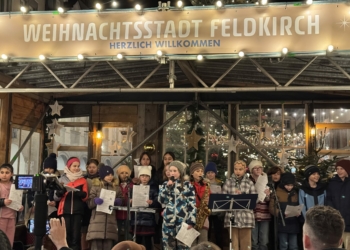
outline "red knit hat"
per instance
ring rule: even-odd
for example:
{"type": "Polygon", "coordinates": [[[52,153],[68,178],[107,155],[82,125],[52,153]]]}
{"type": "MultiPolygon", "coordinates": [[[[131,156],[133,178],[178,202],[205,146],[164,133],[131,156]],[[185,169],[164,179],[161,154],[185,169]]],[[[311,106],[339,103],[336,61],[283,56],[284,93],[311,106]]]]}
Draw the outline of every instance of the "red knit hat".
{"type": "Polygon", "coordinates": [[[343,159],[341,160],[336,163],[336,167],[340,166],[341,167],[346,171],[349,176],[350,176],[350,160],[343,159]]]}

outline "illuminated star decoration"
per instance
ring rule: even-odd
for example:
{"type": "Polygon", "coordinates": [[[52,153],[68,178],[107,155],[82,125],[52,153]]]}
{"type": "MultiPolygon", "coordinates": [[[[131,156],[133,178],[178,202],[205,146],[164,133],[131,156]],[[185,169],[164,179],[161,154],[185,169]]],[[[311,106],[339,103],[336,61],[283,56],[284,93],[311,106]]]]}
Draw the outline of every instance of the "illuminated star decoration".
{"type": "Polygon", "coordinates": [[[56,115],[61,116],[60,113],[61,109],[63,109],[63,106],[58,104],[57,99],[53,105],[49,105],[51,109],[51,115],[53,115],[58,114],[56,115]]]}
{"type": "Polygon", "coordinates": [[[350,23],[345,17],[345,15],[342,21],[337,23],[338,24],[340,24],[340,27],[344,27],[344,32],[346,27],[350,27],[349,25],[350,23]]]}
{"type": "Polygon", "coordinates": [[[65,126],[60,124],[59,124],[57,120],[58,119],[53,119],[52,121],[53,123],[51,124],[47,124],[47,126],[49,129],[49,135],[56,134],[60,136],[60,130],[65,126]]]}
{"type": "Polygon", "coordinates": [[[231,137],[229,141],[229,145],[228,143],[229,147],[228,152],[229,153],[232,151],[236,153],[237,151],[237,147],[239,143],[239,141],[236,141],[233,136],[232,134],[231,137]]]}
{"type": "Polygon", "coordinates": [[[261,128],[261,132],[263,132],[262,134],[262,138],[260,139],[265,140],[271,141],[272,140],[272,136],[273,128],[271,127],[266,123],[265,122],[264,127],[261,128]]]}
{"type": "Polygon", "coordinates": [[[198,143],[203,137],[199,135],[195,132],[195,129],[193,129],[191,133],[192,134],[187,134],[186,136],[186,140],[188,143],[188,149],[195,148],[198,152],[198,143]]]}

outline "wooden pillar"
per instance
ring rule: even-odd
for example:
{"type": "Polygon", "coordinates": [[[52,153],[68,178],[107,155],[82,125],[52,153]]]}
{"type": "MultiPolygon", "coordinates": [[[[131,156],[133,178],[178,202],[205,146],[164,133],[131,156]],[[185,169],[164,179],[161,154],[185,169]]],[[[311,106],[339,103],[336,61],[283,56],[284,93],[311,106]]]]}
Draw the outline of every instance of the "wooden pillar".
{"type": "Polygon", "coordinates": [[[11,131],[10,132],[11,126],[10,127],[11,115],[11,104],[10,106],[11,98],[11,94],[1,94],[0,96],[1,100],[0,115],[0,139],[1,137],[0,144],[0,160],[1,164],[9,161],[9,147],[10,143],[9,143],[11,131]]]}

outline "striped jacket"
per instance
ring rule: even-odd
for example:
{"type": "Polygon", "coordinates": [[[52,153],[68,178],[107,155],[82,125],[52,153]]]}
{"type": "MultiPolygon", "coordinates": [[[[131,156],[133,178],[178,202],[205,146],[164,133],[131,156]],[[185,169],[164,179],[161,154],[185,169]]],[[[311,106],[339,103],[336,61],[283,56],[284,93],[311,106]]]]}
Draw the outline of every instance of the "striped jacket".
{"type": "MultiPolygon", "coordinates": [[[[257,194],[256,189],[254,184],[249,178],[246,173],[241,180],[238,180],[234,174],[232,174],[231,178],[227,179],[223,187],[222,193],[225,194],[235,194],[235,190],[238,189],[243,193],[248,194],[257,194]]],[[[255,222],[253,210],[235,210],[234,213],[235,219],[235,223],[232,227],[239,228],[254,228],[255,226],[255,222]]],[[[230,213],[226,212],[224,224],[226,228],[230,226],[230,213]]]]}

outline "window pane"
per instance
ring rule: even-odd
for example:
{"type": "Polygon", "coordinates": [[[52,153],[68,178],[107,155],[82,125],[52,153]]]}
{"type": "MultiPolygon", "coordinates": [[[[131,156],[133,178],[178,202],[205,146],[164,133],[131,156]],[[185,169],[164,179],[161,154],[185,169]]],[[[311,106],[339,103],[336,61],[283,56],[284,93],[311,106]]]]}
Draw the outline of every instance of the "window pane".
{"type": "MultiPolygon", "coordinates": [[[[111,167],[115,166],[116,163],[119,162],[120,159],[124,157],[122,156],[101,156],[101,162],[108,166],[112,166],[111,167]]],[[[132,157],[130,156],[120,164],[118,165],[124,164],[122,165],[126,165],[130,167],[130,169],[133,169],[134,165],[132,161],[132,157]]]]}
{"type": "Polygon", "coordinates": [[[242,107],[242,110],[240,107],[239,114],[239,125],[238,130],[248,141],[254,145],[259,145],[259,137],[260,133],[259,126],[259,107],[257,104],[256,106],[246,107],[242,107]]]}
{"type": "Polygon", "coordinates": [[[305,120],[304,109],[290,108],[286,108],[285,106],[284,113],[284,146],[289,147],[298,147],[305,146],[305,135],[304,131],[305,125],[305,120]]]}
{"type": "Polygon", "coordinates": [[[317,129],[316,138],[317,147],[320,147],[320,144],[324,138],[324,144],[323,148],[327,150],[338,149],[349,150],[350,148],[350,129],[317,129]]]}
{"type": "Polygon", "coordinates": [[[339,108],[341,109],[315,109],[314,111],[315,119],[315,123],[350,123],[350,111],[347,109],[339,108]]]}
{"type": "Polygon", "coordinates": [[[129,153],[129,152],[132,148],[132,139],[134,134],[135,136],[135,132],[133,132],[132,124],[129,125],[131,126],[123,127],[106,127],[102,128],[103,140],[102,138],[101,153],[103,155],[114,155],[123,156],[129,153]]]}

